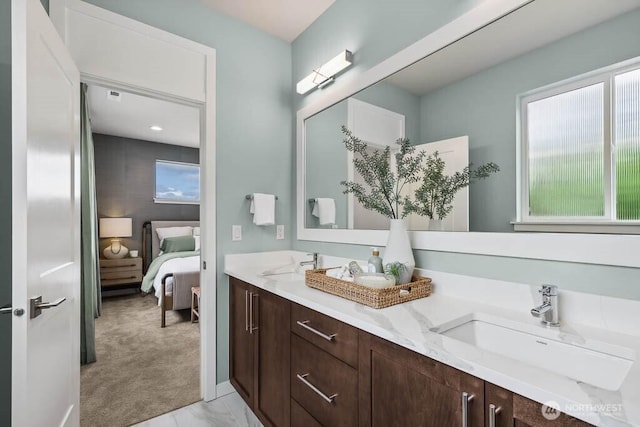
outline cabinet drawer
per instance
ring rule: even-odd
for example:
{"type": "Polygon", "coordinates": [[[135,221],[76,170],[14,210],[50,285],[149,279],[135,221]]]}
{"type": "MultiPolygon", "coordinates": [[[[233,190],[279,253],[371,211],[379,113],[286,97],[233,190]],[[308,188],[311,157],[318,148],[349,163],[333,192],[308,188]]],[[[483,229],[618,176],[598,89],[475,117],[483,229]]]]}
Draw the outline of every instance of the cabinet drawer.
{"type": "Polygon", "coordinates": [[[121,259],[100,259],[100,267],[101,271],[109,270],[117,268],[121,268],[136,269],[141,268],[142,264],[142,258],[123,258],[121,259]]]}
{"type": "Polygon", "coordinates": [[[142,277],[140,275],[133,278],[132,279],[129,275],[127,278],[113,279],[105,279],[101,277],[100,282],[101,287],[106,287],[127,284],[138,283],[142,281],[142,277]]]}
{"type": "Polygon", "coordinates": [[[314,418],[303,408],[293,399],[291,399],[291,427],[322,427],[322,425],[314,418]]]}
{"type": "Polygon", "coordinates": [[[343,361],[356,368],[358,363],[358,329],[332,318],[297,304],[293,304],[291,312],[291,329],[294,333],[333,355],[343,361]]]}
{"type": "Polygon", "coordinates": [[[293,334],[291,334],[291,396],[314,418],[323,426],[356,426],[358,421],[358,379],[356,370],[315,346],[293,334]]]}
{"type": "Polygon", "coordinates": [[[100,275],[101,279],[105,280],[116,279],[129,279],[134,281],[138,280],[142,280],[142,275],[140,271],[135,269],[131,270],[131,269],[126,270],[118,269],[110,269],[108,270],[102,270],[100,275]]]}

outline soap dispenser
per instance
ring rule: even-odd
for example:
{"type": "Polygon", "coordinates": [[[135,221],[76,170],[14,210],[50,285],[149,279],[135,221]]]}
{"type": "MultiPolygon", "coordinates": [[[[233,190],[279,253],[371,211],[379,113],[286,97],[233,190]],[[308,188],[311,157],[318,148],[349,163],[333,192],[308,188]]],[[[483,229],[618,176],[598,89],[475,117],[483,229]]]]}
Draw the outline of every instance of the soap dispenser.
{"type": "Polygon", "coordinates": [[[380,258],[378,248],[371,248],[373,249],[372,256],[369,258],[368,263],[368,272],[371,273],[383,273],[382,259],[380,258]]]}

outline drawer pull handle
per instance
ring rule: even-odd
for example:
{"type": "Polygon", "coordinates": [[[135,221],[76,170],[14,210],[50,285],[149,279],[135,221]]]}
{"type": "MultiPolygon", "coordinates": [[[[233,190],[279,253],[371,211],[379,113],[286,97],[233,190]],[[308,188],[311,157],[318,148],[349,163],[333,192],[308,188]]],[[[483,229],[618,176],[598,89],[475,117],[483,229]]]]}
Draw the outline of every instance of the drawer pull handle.
{"type": "Polygon", "coordinates": [[[136,264],[121,264],[123,265],[111,266],[101,266],[101,269],[105,269],[108,270],[112,268],[117,268],[132,267],[136,267],[136,264]]]}
{"type": "Polygon", "coordinates": [[[296,375],[299,380],[321,397],[327,402],[329,403],[333,403],[334,399],[334,398],[338,396],[338,394],[336,393],[330,396],[328,396],[316,387],[305,378],[309,376],[309,372],[304,374],[298,374],[296,375]]]}
{"type": "Polygon", "coordinates": [[[253,298],[257,298],[260,296],[256,293],[250,292],[249,295],[249,333],[252,334],[256,330],[258,330],[258,326],[254,326],[254,320],[253,316],[254,310],[253,298]]]}
{"type": "Polygon", "coordinates": [[[475,395],[467,393],[468,392],[462,392],[462,427],[467,427],[468,425],[468,413],[469,409],[468,407],[470,402],[474,399],[475,395]]]}
{"type": "Polygon", "coordinates": [[[494,404],[490,404],[489,407],[489,427],[496,427],[496,415],[498,415],[501,411],[501,407],[496,407],[496,405],[494,404]]]}
{"type": "Polygon", "coordinates": [[[308,325],[309,322],[310,323],[309,319],[304,321],[297,321],[296,323],[300,326],[309,331],[323,338],[328,341],[333,341],[335,336],[338,334],[334,334],[328,335],[308,325]]]}
{"type": "Polygon", "coordinates": [[[249,329],[249,318],[248,320],[249,314],[249,293],[246,289],[245,292],[245,331],[248,331],[249,329]]]}

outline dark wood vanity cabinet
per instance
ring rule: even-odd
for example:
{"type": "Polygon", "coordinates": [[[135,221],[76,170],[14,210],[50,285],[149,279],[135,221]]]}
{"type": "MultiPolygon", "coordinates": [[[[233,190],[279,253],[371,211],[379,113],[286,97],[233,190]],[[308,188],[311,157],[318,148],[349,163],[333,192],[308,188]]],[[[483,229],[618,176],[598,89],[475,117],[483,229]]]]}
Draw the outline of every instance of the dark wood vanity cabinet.
{"type": "Polygon", "coordinates": [[[256,335],[251,334],[248,329],[249,317],[249,296],[254,287],[231,276],[229,280],[230,305],[229,309],[230,331],[229,341],[230,359],[230,381],[238,393],[249,406],[253,407],[254,387],[254,374],[255,340],[256,335]]]}
{"type": "Polygon", "coordinates": [[[294,303],[234,278],[230,278],[230,381],[264,425],[282,427],[355,426],[368,427],[417,426],[454,427],[466,425],[470,427],[490,426],[503,427],[585,427],[589,424],[562,413],[552,422],[543,416],[541,404],[339,321],[333,318],[294,303]]]}
{"type": "MultiPolygon", "coordinates": [[[[557,418],[553,420],[549,420],[543,416],[543,405],[512,392],[513,400],[512,412],[513,416],[513,424],[507,424],[517,427],[590,427],[590,424],[576,418],[563,413],[556,414],[557,418]]],[[[500,414],[495,418],[500,420],[500,414]]],[[[508,425],[506,424],[496,424],[499,425],[508,425]]]]}
{"type": "Polygon", "coordinates": [[[312,419],[321,426],[358,426],[358,329],[325,315],[296,304],[291,303],[291,396],[296,405],[291,421],[293,427],[313,425],[312,419]]]}
{"type": "Polygon", "coordinates": [[[465,417],[469,427],[484,425],[484,381],[397,345],[362,331],[359,336],[360,352],[360,376],[360,426],[461,426],[465,417]],[[462,399],[466,392],[466,404],[462,399]]]}
{"type": "Polygon", "coordinates": [[[514,393],[490,383],[485,382],[485,426],[506,427],[512,427],[516,425],[513,415],[513,401],[514,393]],[[495,424],[492,424],[492,417],[495,424]]]}
{"type": "Polygon", "coordinates": [[[289,379],[290,361],[290,332],[289,328],[290,310],[290,303],[284,299],[234,278],[230,278],[230,381],[265,426],[288,426],[290,422],[290,383],[289,379]]]}
{"type": "Polygon", "coordinates": [[[548,420],[543,415],[542,404],[523,397],[512,392],[370,334],[360,331],[359,340],[359,402],[360,426],[441,426],[534,427],[586,427],[591,425],[565,414],[559,414],[556,420],[548,420]],[[466,406],[463,398],[466,393],[466,406]]]}

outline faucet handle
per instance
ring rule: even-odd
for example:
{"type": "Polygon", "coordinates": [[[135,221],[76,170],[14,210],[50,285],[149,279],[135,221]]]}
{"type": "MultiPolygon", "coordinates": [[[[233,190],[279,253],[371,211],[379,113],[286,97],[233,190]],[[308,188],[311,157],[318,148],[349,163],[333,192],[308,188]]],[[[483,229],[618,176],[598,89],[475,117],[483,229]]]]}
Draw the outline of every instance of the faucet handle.
{"type": "Polygon", "coordinates": [[[544,296],[556,296],[558,287],[555,285],[547,284],[543,284],[542,287],[537,291],[540,293],[544,296]]]}

